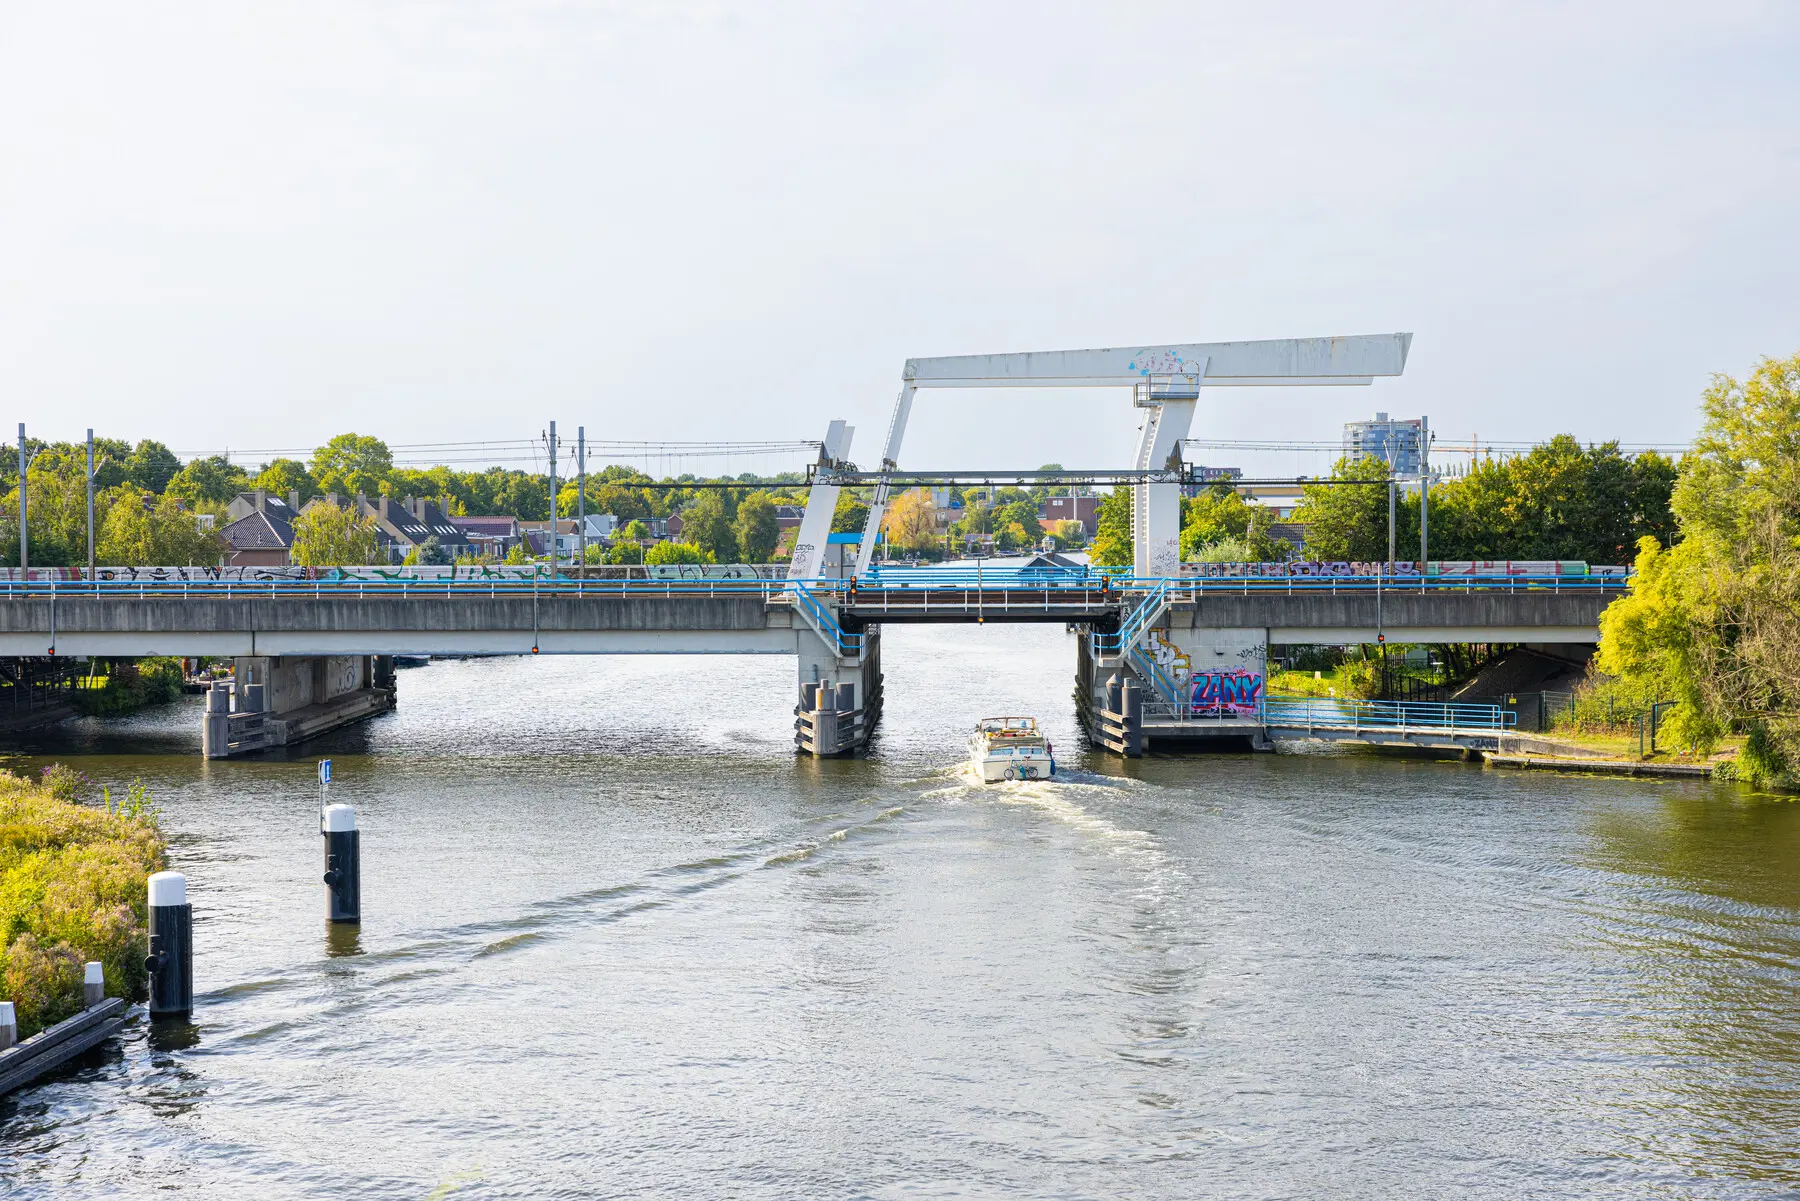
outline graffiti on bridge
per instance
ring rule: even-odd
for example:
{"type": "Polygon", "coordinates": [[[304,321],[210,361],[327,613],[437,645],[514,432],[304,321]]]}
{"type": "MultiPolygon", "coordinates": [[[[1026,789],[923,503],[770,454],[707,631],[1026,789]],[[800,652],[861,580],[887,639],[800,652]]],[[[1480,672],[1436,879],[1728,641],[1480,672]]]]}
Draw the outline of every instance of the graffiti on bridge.
{"type": "Polygon", "coordinates": [[[1241,667],[1197,672],[1194,676],[1190,703],[1194,716],[1247,717],[1256,715],[1262,698],[1264,682],[1262,673],[1241,667]]]}

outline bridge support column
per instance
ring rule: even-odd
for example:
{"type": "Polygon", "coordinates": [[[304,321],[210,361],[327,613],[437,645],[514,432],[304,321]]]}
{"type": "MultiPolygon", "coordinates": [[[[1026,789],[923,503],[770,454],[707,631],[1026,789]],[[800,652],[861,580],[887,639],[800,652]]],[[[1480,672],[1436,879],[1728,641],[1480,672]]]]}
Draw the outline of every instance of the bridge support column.
{"type": "Polygon", "coordinates": [[[263,656],[235,658],[228,709],[223,687],[209,695],[203,735],[203,754],[208,758],[224,758],[295,744],[395,707],[392,656],[348,655],[342,656],[263,656]]]}
{"type": "Polygon", "coordinates": [[[1157,750],[1203,747],[1273,750],[1260,714],[1266,683],[1268,630],[1257,628],[1216,628],[1196,624],[1194,612],[1177,605],[1155,626],[1142,633],[1132,655],[1096,654],[1089,631],[1079,638],[1075,697],[1078,714],[1092,742],[1129,757],[1153,745],[1157,750]],[[1124,683],[1134,684],[1139,698],[1134,714],[1124,683]]]}
{"type": "Polygon", "coordinates": [[[857,754],[865,749],[880,716],[883,699],[879,626],[870,625],[862,631],[863,652],[859,659],[839,658],[825,642],[808,631],[800,637],[799,671],[799,702],[795,709],[795,751],[819,757],[857,754]]]}

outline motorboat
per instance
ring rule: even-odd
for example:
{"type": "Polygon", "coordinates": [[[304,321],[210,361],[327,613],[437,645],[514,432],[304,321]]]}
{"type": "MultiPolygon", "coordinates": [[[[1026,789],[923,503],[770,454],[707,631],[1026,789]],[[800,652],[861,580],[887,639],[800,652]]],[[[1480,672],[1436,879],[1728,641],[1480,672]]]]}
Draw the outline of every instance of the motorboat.
{"type": "Polygon", "coordinates": [[[972,767],[984,782],[1049,779],[1055,772],[1053,747],[1039,731],[1035,717],[993,717],[979,720],[969,741],[972,767]]]}

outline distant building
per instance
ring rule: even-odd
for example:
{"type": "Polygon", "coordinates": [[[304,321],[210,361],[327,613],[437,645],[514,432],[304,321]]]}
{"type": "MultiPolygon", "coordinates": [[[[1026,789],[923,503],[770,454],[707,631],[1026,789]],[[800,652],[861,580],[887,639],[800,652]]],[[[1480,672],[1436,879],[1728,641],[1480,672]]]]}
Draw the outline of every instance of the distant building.
{"type": "Polygon", "coordinates": [[[473,547],[476,554],[502,559],[523,541],[521,522],[511,515],[489,516],[474,516],[460,515],[449,518],[473,547]]]}
{"type": "Polygon", "coordinates": [[[1201,465],[1191,465],[1189,470],[1196,482],[1182,485],[1181,494],[1184,498],[1190,499],[1198,496],[1212,485],[1234,483],[1243,478],[1243,470],[1238,467],[1216,467],[1201,465]]]}
{"type": "Polygon", "coordinates": [[[1097,512],[1102,499],[1097,496],[1049,496],[1041,502],[1038,509],[1039,522],[1048,527],[1059,521],[1075,521],[1080,523],[1085,534],[1091,534],[1097,528],[1097,512]]]}
{"type": "Polygon", "coordinates": [[[796,529],[801,525],[804,515],[804,507],[792,505],[776,505],[775,509],[777,526],[780,530],[796,529]]]}
{"type": "Polygon", "coordinates": [[[404,501],[382,496],[373,502],[360,494],[356,497],[359,510],[373,518],[383,537],[383,544],[391,562],[398,563],[427,541],[433,538],[452,559],[474,555],[475,546],[465,533],[431,501],[408,497],[404,501]]]}
{"type": "Polygon", "coordinates": [[[226,566],[287,566],[291,564],[291,550],[294,537],[292,525],[298,514],[298,492],[290,492],[286,501],[263,490],[238,494],[227,506],[226,525],[219,531],[227,546],[226,566]]]}
{"type": "Polygon", "coordinates": [[[1377,412],[1373,420],[1346,423],[1343,428],[1343,455],[1353,460],[1371,456],[1389,464],[1395,476],[1417,478],[1421,469],[1421,455],[1424,419],[1390,420],[1386,412],[1377,412]]]}

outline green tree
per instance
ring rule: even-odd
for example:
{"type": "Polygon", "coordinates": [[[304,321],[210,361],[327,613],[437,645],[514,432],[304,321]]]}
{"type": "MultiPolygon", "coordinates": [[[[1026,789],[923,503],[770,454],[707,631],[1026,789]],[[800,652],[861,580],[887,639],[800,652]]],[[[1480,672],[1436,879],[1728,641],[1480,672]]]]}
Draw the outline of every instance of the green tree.
{"type": "Polygon", "coordinates": [[[665,540],[657,543],[644,555],[643,562],[650,565],[683,564],[702,564],[714,562],[711,553],[691,543],[665,540]]]}
{"type": "Polygon", "coordinates": [[[1744,383],[1720,375],[1704,393],[1704,428],[1683,464],[1671,501],[1681,540],[1669,551],[1645,536],[1627,594],[1611,604],[1602,616],[1599,666],[1639,692],[1676,702],[1667,727],[1674,742],[1709,750],[1733,725],[1750,733],[1739,767],[1752,779],[1793,781],[1800,772],[1800,360],[1800,354],[1785,360],[1765,359],[1744,383]]]}
{"type": "Polygon", "coordinates": [[[265,490],[271,494],[285,499],[290,491],[298,491],[300,503],[304,505],[318,494],[319,490],[311,474],[302,463],[292,459],[278,458],[269,463],[251,482],[252,488],[265,490]]]}
{"type": "Polygon", "coordinates": [[[1215,485],[1183,503],[1180,548],[1183,560],[1210,562],[1262,562],[1285,558],[1289,544],[1272,536],[1273,514],[1264,506],[1251,504],[1234,489],[1226,485],[1215,485]]]}
{"type": "Polygon", "coordinates": [[[1096,516],[1096,534],[1090,546],[1089,557],[1094,564],[1105,566],[1133,566],[1134,554],[1131,527],[1131,493],[1129,488],[1120,486],[1115,488],[1101,500],[1096,516]]]}
{"type": "Polygon", "coordinates": [[[862,532],[867,524],[869,506],[850,490],[846,489],[841,491],[835,508],[830,532],[836,533],[853,532],[862,532]]]}
{"type": "Polygon", "coordinates": [[[221,560],[225,545],[216,533],[201,528],[195,514],[171,496],[158,497],[125,486],[109,507],[105,522],[97,537],[96,558],[102,564],[124,566],[216,566],[221,560]]]}
{"type": "Polygon", "coordinates": [[[1042,538],[1044,531],[1038,516],[1037,503],[1026,496],[997,505],[993,513],[993,522],[997,529],[1005,530],[1016,525],[1019,531],[1014,536],[1020,545],[1034,544],[1042,538]]]}
{"type": "Polygon", "coordinates": [[[770,561],[778,541],[780,532],[774,505],[766,492],[757,491],[749,494],[738,506],[735,527],[736,538],[745,562],[764,563],[770,561]]]}
{"type": "MultiPolygon", "coordinates": [[[[1308,557],[1326,561],[1386,562],[1388,547],[1388,465],[1380,459],[1368,455],[1358,460],[1343,458],[1333,467],[1332,480],[1360,482],[1304,485],[1302,502],[1295,514],[1295,520],[1304,524],[1308,557]]],[[[1403,521],[1397,536],[1397,552],[1403,560],[1410,560],[1417,545],[1416,498],[1410,504],[1413,514],[1410,542],[1403,521]]],[[[1403,515],[1410,507],[1403,497],[1396,508],[1403,515]]]]}
{"type": "MultiPolygon", "coordinates": [[[[333,437],[323,446],[318,448],[310,465],[310,472],[321,492],[332,492],[352,496],[361,492],[371,497],[380,494],[382,484],[388,480],[393,471],[392,455],[386,443],[372,436],[345,433],[333,437]]],[[[543,506],[547,511],[547,498],[543,506]]]]}
{"type": "Polygon", "coordinates": [[[1668,503],[1676,472],[1669,459],[1652,453],[1628,459],[1614,442],[1584,447],[1570,435],[1560,435],[1519,457],[1480,464],[1467,475],[1432,488],[1432,559],[1484,559],[1573,560],[1611,564],[1626,561],[1643,535],[1672,540],[1674,530],[1668,503]]]}
{"type": "Polygon", "coordinates": [[[222,505],[249,487],[249,478],[246,472],[222,456],[193,459],[170,479],[165,489],[165,494],[186,501],[191,505],[222,505]]]}
{"type": "Polygon", "coordinates": [[[731,562],[737,558],[736,539],[731,519],[719,490],[707,490],[682,513],[681,539],[706,551],[714,562],[731,562]]]}
{"type": "Polygon", "coordinates": [[[379,562],[381,557],[378,527],[373,518],[352,508],[318,500],[305,508],[293,524],[294,538],[291,555],[294,564],[306,566],[331,566],[364,565],[379,562]]]}
{"type": "Polygon", "coordinates": [[[140,440],[124,461],[124,479],[118,482],[128,483],[141,490],[160,494],[166,489],[170,481],[183,468],[179,458],[165,445],[156,440],[140,440]]]}
{"type": "Polygon", "coordinates": [[[621,523],[637,520],[649,520],[652,515],[652,505],[642,492],[617,483],[607,483],[589,492],[588,509],[590,513],[609,514],[618,518],[621,523]]]}

